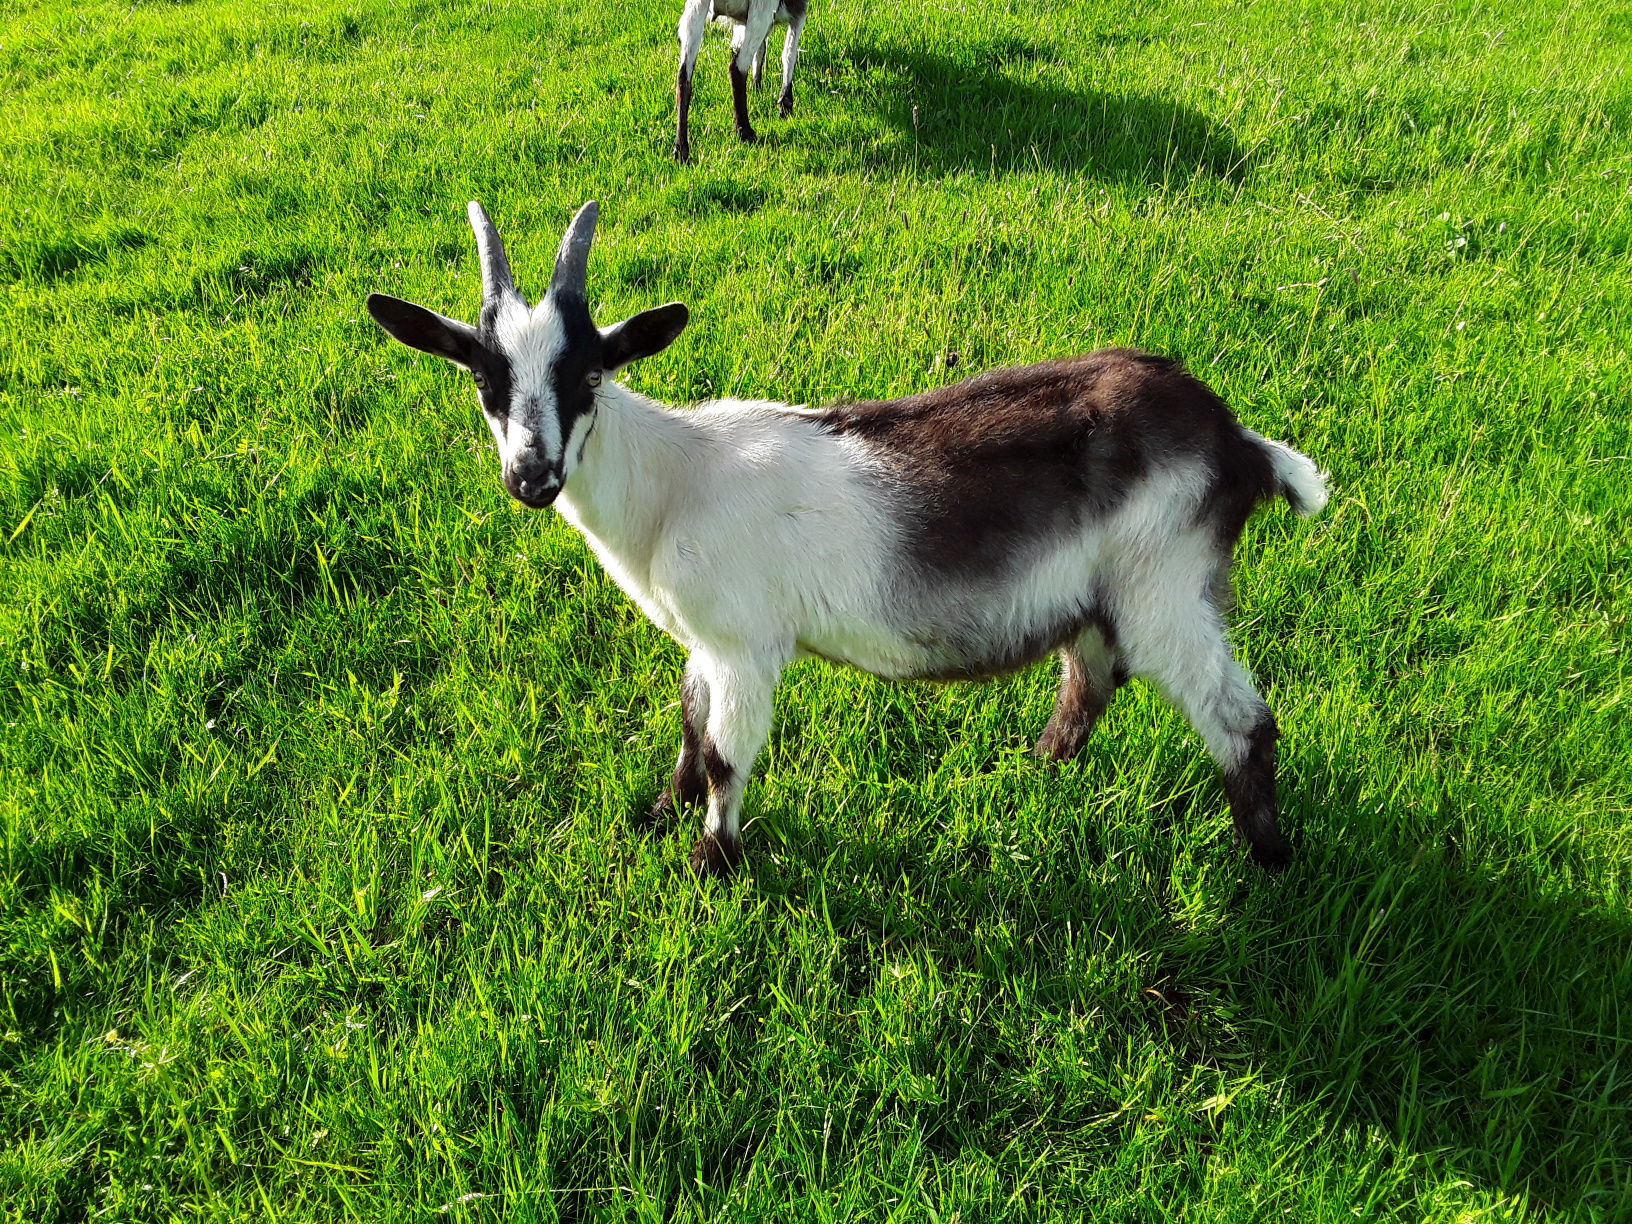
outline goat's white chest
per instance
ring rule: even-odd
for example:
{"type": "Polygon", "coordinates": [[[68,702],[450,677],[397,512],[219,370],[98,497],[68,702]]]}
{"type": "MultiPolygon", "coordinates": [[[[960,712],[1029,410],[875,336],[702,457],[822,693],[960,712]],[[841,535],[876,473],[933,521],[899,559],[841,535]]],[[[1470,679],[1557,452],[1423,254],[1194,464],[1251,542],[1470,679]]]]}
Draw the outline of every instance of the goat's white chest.
{"type": "Polygon", "coordinates": [[[692,620],[671,588],[654,580],[653,570],[662,563],[656,556],[651,565],[636,565],[620,555],[590,532],[583,531],[585,538],[609,575],[621,590],[632,599],[652,623],[689,649],[694,649],[698,643],[697,635],[687,623],[692,620]]]}

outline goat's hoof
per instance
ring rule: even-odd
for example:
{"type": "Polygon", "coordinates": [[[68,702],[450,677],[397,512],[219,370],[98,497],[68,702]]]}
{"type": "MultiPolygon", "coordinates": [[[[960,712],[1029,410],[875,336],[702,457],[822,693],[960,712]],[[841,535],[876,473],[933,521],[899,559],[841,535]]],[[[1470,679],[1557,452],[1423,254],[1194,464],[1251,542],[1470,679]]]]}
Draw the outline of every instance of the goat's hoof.
{"type": "Polygon", "coordinates": [[[705,833],[691,851],[688,861],[689,866],[699,879],[714,878],[726,879],[740,863],[742,856],[739,839],[716,840],[713,835],[705,833]]]}
{"type": "Polygon", "coordinates": [[[1252,860],[1261,868],[1270,873],[1278,873],[1285,870],[1291,861],[1291,847],[1277,829],[1254,837],[1243,835],[1238,828],[1233,836],[1236,846],[1246,844],[1252,860]]]}
{"type": "Polygon", "coordinates": [[[691,152],[688,144],[677,144],[673,151],[673,156],[676,161],[682,164],[689,164],[691,161],[691,152]]]}
{"type": "Polygon", "coordinates": [[[1085,736],[1069,728],[1062,729],[1051,725],[1046,728],[1033,747],[1033,755],[1044,762],[1056,765],[1065,763],[1073,759],[1081,749],[1085,736]]]}
{"type": "Polygon", "coordinates": [[[759,138],[755,130],[750,127],[739,127],[737,130],[738,139],[743,143],[752,144],[758,143],[759,138]]]}
{"type": "Polygon", "coordinates": [[[1271,842],[1252,842],[1250,849],[1251,857],[1258,866],[1270,873],[1280,873],[1288,867],[1291,861],[1291,849],[1282,839],[1271,842]]]}
{"type": "Polygon", "coordinates": [[[779,98],[779,115],[784,119],[791,117],[794,110],[794,103],[791,93],[786,92],[779,98]]]}
{"type": "Polygon", "coordinates": [[[648,815],[650,820],[657,822],[666,821],[675,814],[677,806],[671,789],[666,788],[660,792],[650,808],[648,815]]]}

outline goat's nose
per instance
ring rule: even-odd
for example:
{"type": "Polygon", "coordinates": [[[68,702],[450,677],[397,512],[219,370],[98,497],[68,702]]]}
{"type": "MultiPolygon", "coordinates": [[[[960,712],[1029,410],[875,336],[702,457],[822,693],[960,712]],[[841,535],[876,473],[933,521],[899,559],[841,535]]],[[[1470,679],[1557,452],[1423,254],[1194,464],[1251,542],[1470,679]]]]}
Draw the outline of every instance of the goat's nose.
{"type": "Polygon", "coordinates": [[[518,500],[535,507],[541,507],[550,503],[559,490],[560,480],[555,473],[546,469],[525,469],[512,472],[507,483],[512,493],[518,500]]]}

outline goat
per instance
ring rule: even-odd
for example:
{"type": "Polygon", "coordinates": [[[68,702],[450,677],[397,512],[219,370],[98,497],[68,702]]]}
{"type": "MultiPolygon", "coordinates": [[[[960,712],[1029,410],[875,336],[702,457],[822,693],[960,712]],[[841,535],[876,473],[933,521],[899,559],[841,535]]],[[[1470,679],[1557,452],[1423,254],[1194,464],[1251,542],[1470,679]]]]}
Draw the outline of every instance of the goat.
{"type": "Polygon", "coordinates": [[[371,317],[396,340],[469,369],[501,456],[504,487],[526,507],[555,506],[584,536],[621,589],[690,653],[680,687],[681,753],[656,812],[707,800],[706,826],[689,859],[698,874],[726,874],[741,860],[739,821],[744,784],[768,734],[779,675],[796,656],[817,656],[887,678],[976,679],[1021,668],[1055,651],[1063,661],[1057,703],[1034,751],[1057,762],[1071,759],[1130,673],[1151,679],[1184,713],[1221,769],[1237,837],[1264,868],[1284,867],[1290,850],[1277,825],[1274,717],[1229,649],[1224,623],[1232,549],[1255,505],[1279,494],[1304,516],[1325,506],[1326,480],[1309,458],[1242,427],[1219,398],[1175,361],[1122,348],[998,371],[904,398],[816,409],[721,399],[682,413],[613,381],[622,366],[666,349],[690,321],[686,306],[672,302],[598,329],[587,306],[587,261],[599,209],[592,200],[575,215],[559,248],[548,293],[531,309],[515,287],[501,237],[478,203],[468,205],[485,283],[476,327],[380,293],[366,299],[371,317]]]}
{"type": "Polygon", "coordinates": [[[709,17],[729,23],[733,31],[730,69],[736,133],[741,142],[752,143],[758,139],[747,113],[746,83],[751,70],[756,89],[761,85],[768,38],[772,25],[781,24],[787,27],[782,50],[783,79],[778,112],[786,119],[793,111],[793,74],[798,55],[798,42],[807,13],[807,0],[685,0],[677,32],[680,49],[677,88],[677,127],[674,157],[683,163],[690,160],[688,121],[695,65],[709,17]]]}

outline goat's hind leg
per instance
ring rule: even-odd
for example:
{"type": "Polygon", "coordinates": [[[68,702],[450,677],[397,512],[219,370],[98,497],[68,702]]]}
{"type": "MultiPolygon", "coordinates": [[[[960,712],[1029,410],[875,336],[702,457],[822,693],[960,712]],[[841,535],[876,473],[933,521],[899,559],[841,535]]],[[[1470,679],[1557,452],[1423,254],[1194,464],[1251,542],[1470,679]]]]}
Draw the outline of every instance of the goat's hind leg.
{"type": "Polygon", "coordinates": [[[763,88],[763,77],[769,42],[768,37],[754,54],[752,59],[751,76],[754,90],[759,93],[763,88]]]}
{"type": "Polygon", "coordinates": [[[1124,678],[1114,647],[1100,629],[1091,626],[1071,645],[1059,650],[1062,665],[1059,689],[1053,713],[1033,750],[1037,757],[1056,762],[1065,762],[1075,757],[1114,696],[1116,690],[1124,678]]]}
{"type": "Polygon", "coordinates": [[[689,661],[680,685],[681,749],[669,783],[653,805],[652,818],[661,820],[679,809],[705,801],[708,792],[707,779],[703,761],[703,745],[710,707],[709,684],[696,662],[689,661]]]}
{"type": "Polygon", "coordinates": [[[1154,600],[1120,621],[1124,654],[1132,671],[1155,682],[1167,698],[1183,712],[1219,766],[1230,805],[1237,843],[1246,841],[1254,860],[1265,869],[1278,870],[1287,866],[1291,850],[1278,825],[1274,750],[1278,732],[1272,713],[1231,651],[1217,604],[1217,579],[1207,594],[1190,604],[1154,600]]]}

